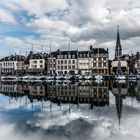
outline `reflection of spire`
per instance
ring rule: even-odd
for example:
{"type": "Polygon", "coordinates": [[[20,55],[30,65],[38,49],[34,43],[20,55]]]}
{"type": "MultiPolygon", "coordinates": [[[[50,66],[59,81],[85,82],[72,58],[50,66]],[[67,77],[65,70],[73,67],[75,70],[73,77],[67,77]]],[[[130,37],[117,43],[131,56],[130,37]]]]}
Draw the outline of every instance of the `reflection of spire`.
{"type": "Polygon", "coordinates": [[[119,129],[120,127],[121,121],[122,109],[123,101],[121,95],[121,85],[118,84],[117,86],[118,88],[118,95],[116,95],[115,99],[117,112],[119,124],[119,129]]]}

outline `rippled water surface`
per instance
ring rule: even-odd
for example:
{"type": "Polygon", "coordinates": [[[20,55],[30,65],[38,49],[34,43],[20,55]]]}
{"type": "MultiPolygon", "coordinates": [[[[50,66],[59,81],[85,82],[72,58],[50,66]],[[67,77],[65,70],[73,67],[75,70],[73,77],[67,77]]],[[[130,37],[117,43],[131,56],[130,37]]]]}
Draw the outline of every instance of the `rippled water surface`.
{"type": "Polygon", "coordinates": [[[16,82],[4,81],[0,83],[0,140],[60,140],[118,140],[140,140],[140,81],[103,81],[100,83],[93,81],[83,81],[75,83],[65,82],[60,81],[58,82],[51,82],[47,83],[41,82],[16,82]]]}

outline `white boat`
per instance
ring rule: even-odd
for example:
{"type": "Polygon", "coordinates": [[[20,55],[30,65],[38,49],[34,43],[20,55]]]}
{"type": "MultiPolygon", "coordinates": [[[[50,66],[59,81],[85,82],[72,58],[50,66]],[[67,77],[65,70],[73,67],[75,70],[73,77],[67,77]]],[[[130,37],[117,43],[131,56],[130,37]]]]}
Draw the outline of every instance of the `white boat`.
{"type": "Polygon", "coordinates": [[[137,78],[137,76],[135,75],[130,75],[126,78],[128,78],[128,80],[136,80],[137,78]]]}
{"type": "Polygon", "coordinates": [[[97,80],[102,80],[103,78],[104,77],[100,75],[96,75],[95,78],[97,80]]]}
{"type": "Polygon", "coordinates": [[[55,76],[53,75],[50,75],[46,76],[46,78],[47,80],[51,81],[55,80],[55,76]]]}
{"type": "Polygon", "coordinates": [[[36,79],[36,76],[28,75],[26,75],[22,77],[22,80],[32,80],[36,79]]]}
{"type": "Polygon", "coordinates": [[[115,76],[115,79],[118,80],[125,80],[126,78],[126,76],[124,75],[119,75],[115,76]]]}
{"type": "Polygon", "coordinates": [[[4,81],[17,81],[17,76],[1,76],[1,80],[4,81]]]}
{"type": "Polygon", "coordinates": [[[138,74],[137,77],[138,80],[140,80],[140,74],[138,74]]]}
{"type": "Polygon", "coordinates": [[[90,75],[85,75],[84,78],[86,80],[92,80],[94,78],[90,75]]]}
{"type": "Polygon", "coordinates": [[[58,80],[64,80],[65,79],[63,75],[57,75],[56,78],[58,80]]]}
{"type": "Polygon", "coordinates": [[[66,75],[64,78],[67,80],[70,80],[74,77],[71,75],[66,75]]]}
{"type": "Polygon", "coordinates": [[[84,80],[84,76],[83,75],[79,75],[78,78],[78,80],[84,80]]]}
{"type": "Polygon", "coordinates": [[[99,84],[103,82],[101,79],[99,79],[94,81],[98,84],[99,84]]]}
{"type": "Polygon", "coordinates": [[[125,83],[127,81],[125,80],[116,80],[116,82],[122,84],[120,83],[125,83]]]}

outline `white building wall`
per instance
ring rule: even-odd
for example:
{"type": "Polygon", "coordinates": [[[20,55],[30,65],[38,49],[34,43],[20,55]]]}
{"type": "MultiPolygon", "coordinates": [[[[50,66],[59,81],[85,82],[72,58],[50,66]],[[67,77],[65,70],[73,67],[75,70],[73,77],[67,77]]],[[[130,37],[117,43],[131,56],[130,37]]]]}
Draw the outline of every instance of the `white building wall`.
{"type": "Polygon", "coordinates": [[[61,71],[62,74],[69,73],[70,71],[74,71],[75,75],[77,72],[77,59],[56,59],[56,72],[58,75],[61,71]]]}
{"type": "Polygon", "coordinates": [[[82,72],[81,73],[82,75],[86,73],[86,72],[91,73],[91,69],[93,66],[93,59],[91,58],[78,58],[78,70],[82,72]]]}
{"type": "Polygon", "coordinates": [[[45,67],[45,59],[30,59],[29,62],[29,69],[44,69],[45,67]]]}

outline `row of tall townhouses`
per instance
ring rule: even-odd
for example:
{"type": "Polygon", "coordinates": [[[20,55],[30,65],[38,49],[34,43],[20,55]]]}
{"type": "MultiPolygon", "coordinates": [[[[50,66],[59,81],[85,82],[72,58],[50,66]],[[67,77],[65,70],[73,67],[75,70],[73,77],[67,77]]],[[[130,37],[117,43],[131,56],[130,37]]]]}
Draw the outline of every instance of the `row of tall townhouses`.
{"type": "Polygon", "coordinates": [[[0,60],[0,72],[3,74],[11,74],[9,75],[18,74],[23,74],[25,72],[24,67],[24,63],[26,59],[25,57],[21,55],[15,55],[17,54],[9,56],[8,56],[0,60]]]}
{"type": "Polygon", "coordinates": [[[28,73],[31,74],[44,74],[46,66],[46,60],[45,62],[46,54],[39,53],[35,54],[34,55],[32,51],[31,51],[29,55],[27,57],[20,55],[13,55],[5,57],[4,58],[0,60],[0,73],[4,75],[4,74],[9,75],[23,75],[28,73]]]}
{"type": "Polygon", "coordinates": [[[62,74],[90,74],[94,75],[98,74],[107,75],[109,74],[109,66],[108,62],[109,62],[108,54],[109,56],[108,49],[106,50],[102,48],[93,48],[91,45],[89,51],[80,51],[76,50],[70,51],[62,51],[58,50],[57,52],[52,52],[49,56],[47,60],[48,60],[48,64],[47,68],[48,70],[48,74],[54,74],[56,73],[57,75],[62,74]]]}
{"type": "MultiPolygon", "coordinates": [[[[48,53],[50,54],[42,53],[37,53],[35,54],[31,51],[27,57],[20,55],[14,55],[8,56],[0,60],[0,73],[4,75],[25,75],[23,74],[43,75],[41,74],[47,75],[58,74],[56,75],[67,74],[82,74],[82,75],[86,74],[95,75],[99,74],[105,76],[111,74],[109,73],[116,74],[118,71],[119,64],[122,72],[122,73],[127,75],[132,73],[133,74],[140,74],[140,54],[138,51],[136,55],[131,55],[131,56],[127,54],[122,55],[122,53],[117,53],[117,51],[122,51],[121,49],[116,49],[116,57],[113,59],[110,66],[109,54],[108,49],[100,48],[93,48],[91,45],[89,51],[80,51],[76,50],[70,51],[64,51],[58,50],[54,52],[48,53]],[[119,54],[119,56],[117,56],[117,54],[119,54]]],[[[118,46],[118,41],[116,45],[116,47],[120,46],[120,43],[118,46]]]]}
{"type": "Polygon", "coordinates": [[[108,50],[106,50],[102,48],[92,48],[92,46],[90,46],[90,51],[80,51],[78,54],[78,69],[80,74],[84,74],[87,73],[95,75],[97,74],[108,75],[109,73],[109,65],[108,50]]]}
{"type": "Polygon", "coordinates": [[[62,51],[58,50],[58,52],[56,62],[56,74],[77,74],[78,72],[77,57],[77,55],[78,51],[62,51]]]}

